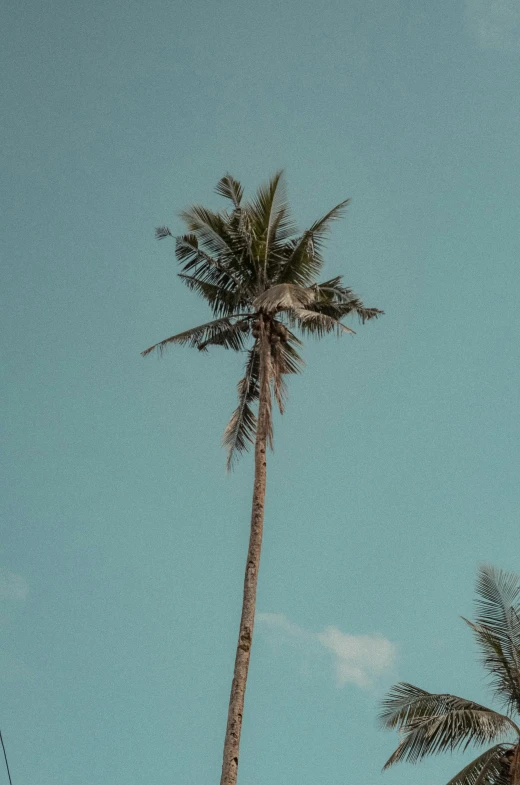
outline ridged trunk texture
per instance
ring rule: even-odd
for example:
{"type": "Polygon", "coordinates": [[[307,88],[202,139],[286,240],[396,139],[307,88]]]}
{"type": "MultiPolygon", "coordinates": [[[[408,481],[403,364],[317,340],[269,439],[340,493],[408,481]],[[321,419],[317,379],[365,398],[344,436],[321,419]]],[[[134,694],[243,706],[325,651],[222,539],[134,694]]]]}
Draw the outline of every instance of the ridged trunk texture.
{"type": "Polygon", "coordinates": [[[510,785],[520,785],[520,742],[514,749],[513,758],[511,762],[510,773],[510,785]]]}
{"type": "Polygon", "coordinates": [[[239,749],[246,687],[253,635],[257,588],[263,529],[266,486],[266,451],[268,438],[270,431],[270,410],[269,361],[267,337],[263,334],[260,340],[260,385],[258,419],[255,443],[255,470],[250,535],[244,583],[242,611],[229,706],[226,733],[224,745],[221,785],[236,785],[238,771],[239,749]]]}

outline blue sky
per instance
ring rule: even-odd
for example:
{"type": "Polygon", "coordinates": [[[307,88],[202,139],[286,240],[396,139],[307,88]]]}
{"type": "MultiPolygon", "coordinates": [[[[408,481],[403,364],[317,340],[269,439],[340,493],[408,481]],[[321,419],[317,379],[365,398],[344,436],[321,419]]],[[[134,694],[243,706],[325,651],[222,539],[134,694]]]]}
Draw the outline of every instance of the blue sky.
{"type": "Polygon", "coordinates": [[[2,62],[3,216],[2,253],[4,442],[0,601],[0,720],[16,785],[209,785],[218,779],[241,596],[252,477],[250,456],[228,477],[219,438],[234,404],[241,360],[227,354],[173,350],[160,361],[138,355],[147,345],[206,318],[205,306],[179,284],[171,245],[153,240],[153,227],[166,223],[180,232],[177,212],[194,201],[219,206],[212,187],[228,169],[250,189],[284,166],[295,215],[303,227],[348,195],[353,203],[329,242],[327,273],[342,274],[357,293],[387,314],[350,337],[305,346],[306,374],[291,381],[288,411],[276,424],[276,450],[270,462],[265,537],[258,601],[259,616],[247,696],[239,785],[346,785],[442,785],[463,761],[444,759],[379,773],[397,740],[376,728],[377,703],[397,679],[489,701],[461,614],[470,615],[476,565],[484,560],[518,572],[519,443],[519,129],[520,0],[353,0],[265,2],[35,2],[4,3],[2,62]]]}

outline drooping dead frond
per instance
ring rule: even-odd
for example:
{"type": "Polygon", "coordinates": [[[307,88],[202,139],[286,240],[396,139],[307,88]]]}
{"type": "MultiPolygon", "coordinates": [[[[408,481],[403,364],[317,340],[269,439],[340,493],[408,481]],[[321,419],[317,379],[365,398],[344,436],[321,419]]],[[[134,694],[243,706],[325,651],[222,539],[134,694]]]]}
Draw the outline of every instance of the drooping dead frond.
{"type": "MultiPolygon", "coordinates": [[[[274,450],[272,409],[271,383],[273,378],[273,369],[272,356],[269,349],[268,338],[265,330],[262,330],[258,343],[259,351],[261,355],[260,362],[260,377],[259,381],[260,391],[260,410],[263,398],[265,405],[263,413],[265,416],[264,426],[267,443],[270,449],[274,450]]],[[[263,412],[259,411],[259,421],[263,412]]]]}
{"type": "MultiPolygon", "coordinates": [[[[204,349],[207,345],[214,344],[239,351],[243,348],[244,334],[235,322],[225,317],[190,329],[169,337],[143,351],[141,356],[146,356],[155,350],[161,354],[169,344],[186,345],[200,349],[204,349]]],[[[239,314],[240,317],[246,317],[248,314],[239,314]]]]}
{"type": "Polygon", "coordinates": [[[242,323],[235,322],[227,327],[224,326],[211,332],[208,337],[198,343],[197,347],[199,351],[207,351],[208,347],[213,346],[220,346],[227,349],[231,349],[235,351],[242,351],[245,345],[246,337],[242,328],[242,323]]]}
{"type": "Polygon", "coordinates": [[[254,301],[253,305],[256,310],[262,309],[268,312],[273,313],[282,310],[300,308],[304,308],[314,302],[315,296],[312,290],[292,284],[283,283],[285,284],[277,284],[269,288],[257,297],[254,301]]]}
{"type": "Polygon", "coordinates": [[[282,343],[278,343],[270,347],[271,356],[272,382],[273,393],[279,408],[280,414],[284,413],[287,394],[287,386],[283,377],[283,368],[284,366],[282,356],[282,343]]]}
{"type": "Polygon", "coordinates": [[[368,308],[361,305],[354,308],[352,308],[350,312],[355,312],[362,324],[369,320],[376,319],[380,316],[384,315],[386,313],[384,311],[373,307],[368,308]]]}
{"type": "Polygon", "coordinates": [[[292,332],[288,330],[288,338],[287,342],[281,342],[278,346],[278,361],[280,368],[282,374],[297,374],[301,373],[306,363],[294,347],[302,344],[292,332]]]}
{"type": "Polygon", "coordinates": [[[248,449],[249,444],[253,443],[256,430],[257,419],[250,405],[259,399],[259,357],[258,346],[255,345],[249,352],[244,376],[239,382],[237,386],[239,397],[239,403],[232,415],[223,435],[223,445],[228,449],[227,468],[231,469],[235,460],[240,454],[248,449]]]}

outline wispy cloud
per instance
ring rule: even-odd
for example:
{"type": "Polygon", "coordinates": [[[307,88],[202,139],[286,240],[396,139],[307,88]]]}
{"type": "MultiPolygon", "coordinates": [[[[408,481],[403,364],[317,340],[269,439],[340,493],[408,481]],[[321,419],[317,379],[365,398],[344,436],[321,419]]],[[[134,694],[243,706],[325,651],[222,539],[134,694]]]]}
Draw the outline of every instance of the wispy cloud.
{"type": "Polygon", "coordinates": [[[307,655],[318,657],[325,652],[331,657],[337,684],[340,688],[349,683],[362,688],[370,688],[377,678],[394,667],[396,659],[396,645],[379,634],[369,635],[354,635],[343,632],[335,626],[326,626],[322,632],[316,633],[301,627],[290,620],[284,614],[268,613],[259,613],[256,620],[265,628],[269,629],[283,644],[296,646],[300,649],[304,647],[307,655]]]}
{"type": "Polygon", "coordinates": [[[29,592],[29,587],[27,581],[24,576],[15,573],[5,568],[0,568],[0,599],[20,602],[27,599],[29,592]]]}
{"type": "Polygon", "coordinates": [[[466,15],[469,26],[478,43],[484,48],[508,50],[506,49],[515,49],[520,47],[520,0],[466,0],[466,15]]]}

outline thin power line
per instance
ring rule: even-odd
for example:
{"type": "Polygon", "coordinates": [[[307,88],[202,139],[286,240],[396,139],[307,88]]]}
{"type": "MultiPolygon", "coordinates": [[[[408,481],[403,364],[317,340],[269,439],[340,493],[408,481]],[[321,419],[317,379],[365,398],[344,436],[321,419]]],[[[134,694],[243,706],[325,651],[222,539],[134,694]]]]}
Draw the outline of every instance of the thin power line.
{"type": "Polygon", "coordinates": [[[6,766],[10,785],[12,785],[12,783],[8,762],[5,747],[1,731],[0,732],[0,740],[2,747],[6,766]]]}

